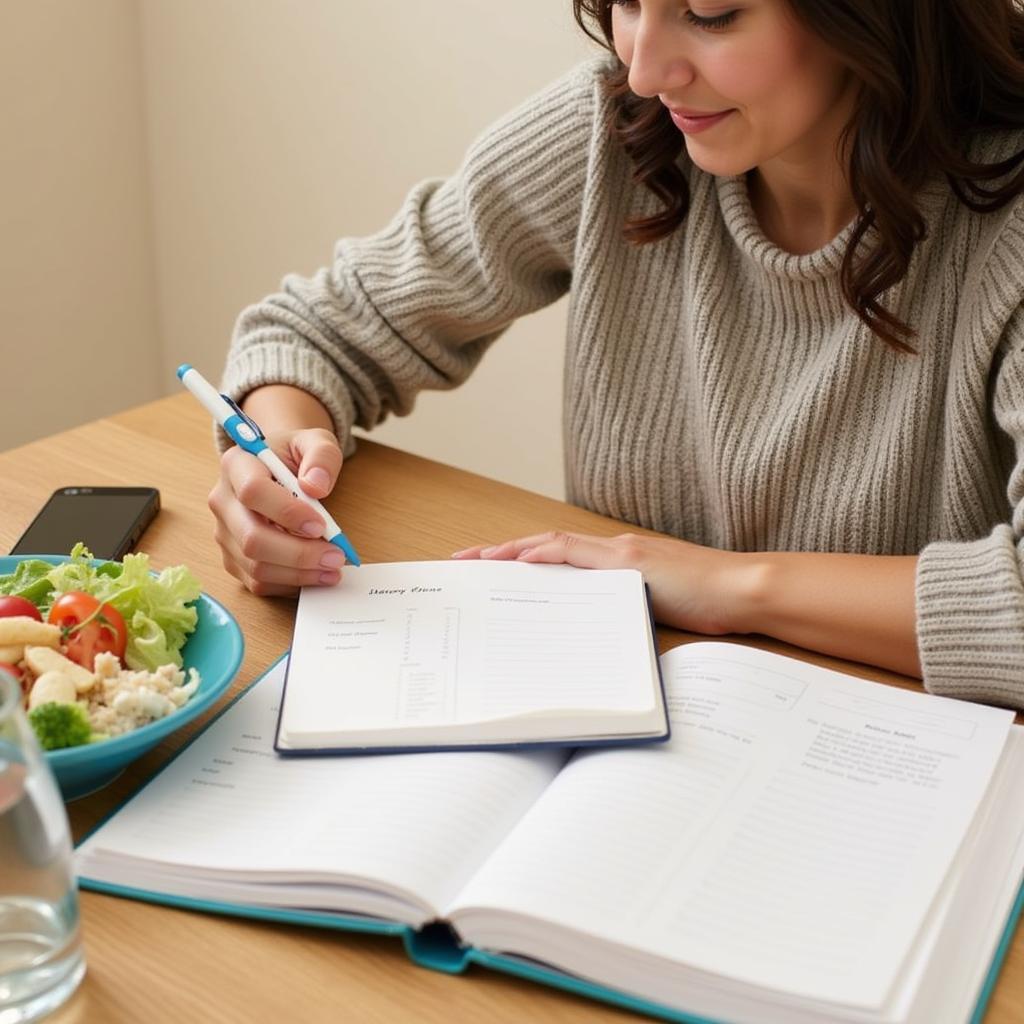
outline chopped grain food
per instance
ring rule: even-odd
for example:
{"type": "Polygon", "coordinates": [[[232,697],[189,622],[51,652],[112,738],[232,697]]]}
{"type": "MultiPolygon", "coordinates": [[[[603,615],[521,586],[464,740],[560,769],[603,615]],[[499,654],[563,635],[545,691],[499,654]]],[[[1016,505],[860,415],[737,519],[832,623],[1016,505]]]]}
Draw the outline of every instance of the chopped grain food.
{"type": "Polygon", "coordinates": [[[182,670],[169,663],[153,671],[123,669],[117,657],[109,652],[96,655],[94,666],[98,682],[82,699],[94,732],[113,737],[133,730],[154,720],[161,718],[183,706],[196,691],[201,681],[195,669],[182,670]]]}

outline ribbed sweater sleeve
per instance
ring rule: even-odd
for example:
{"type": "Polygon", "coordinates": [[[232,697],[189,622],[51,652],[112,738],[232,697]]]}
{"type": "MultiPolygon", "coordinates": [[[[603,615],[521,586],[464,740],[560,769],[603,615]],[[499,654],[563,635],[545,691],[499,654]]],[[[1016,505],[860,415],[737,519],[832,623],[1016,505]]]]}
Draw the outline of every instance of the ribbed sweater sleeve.
{"type": "Polygon", "coordinates": [[[569,289],[590,138],[597,122],[598,62],[579,67],[494,125],[471,147],[458,173],[449,179],[426,181],[412,190],[393,221],[376,236],[340,240],[331,265],[306,278],[291,274],[283,280],[282,291],[244,310],[237,321],[222,388],[237,400],[258,386],[273,383],[293,384],[315,395],[332,414],[339,438],[350,449],[350,427],[372,428],[390,413],[408,414],[420,389],[450,389],[466,379],[487,348],[514,319],[553,302],[569,289]]]}
{"type": "MultiPolygon", "coordinates": [[[[925,547],[919,557],[916,586],[918,641],[926,689],[936,694],[1024,708],[1024,306],[1017,306],[1001,339],[1002,358],[996,377],[991,410],[1000,429],[1012,440],[1016,460],[1008,481],[1009,521],[994,528],[985,538],[966,542],[935,542],[925,547]]],[[[1024,265],[1024,231],[1020,231],[1016,267],[1024,265]]],[[[1012,276],[1004,281],[1011,288],[1012,276]]]]}

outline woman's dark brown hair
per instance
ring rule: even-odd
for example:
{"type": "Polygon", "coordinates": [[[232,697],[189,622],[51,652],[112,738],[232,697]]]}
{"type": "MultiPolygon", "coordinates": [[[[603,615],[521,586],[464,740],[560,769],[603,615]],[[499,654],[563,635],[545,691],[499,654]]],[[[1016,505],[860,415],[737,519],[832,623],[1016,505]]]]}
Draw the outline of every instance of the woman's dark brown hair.
{"type": "MultiPolygon", "coordinates": [[[[985,130],[1024,128],[1024,11],[1017,0],[786,0],[799,21],[843,59],[861,84],[854,111],[840,144],[849,155],[849,182],[860,213],[842,263],[840,278],[845,300],[875,334],[898,349],[909,351],[914,330],[883,306],[882,294],[905,277],[915,245],[925,236],[925,223],[915,203],[915,195],[930,176],[944,175],[959,200],[974,211],[993,212],[1024,192],[1024,150],[997,164],[976,163],[968,157],[971,140],[985,130]]],[[[612,128],[633,163],[633,176],[663,202],[664,209],[655,215],[626,222],[624,236],[635,243],[653,242],[673,232],[686,218],[689,206],[688,183],[676,161],[684,142],[658,98],[642,98],[629,91],[626,67],[620,66],[606,84],[614,108],[612,128]]],[[[613,51],[611,22],[614,0],[573,0],[574,16],[586,33],[613,51]]]]}

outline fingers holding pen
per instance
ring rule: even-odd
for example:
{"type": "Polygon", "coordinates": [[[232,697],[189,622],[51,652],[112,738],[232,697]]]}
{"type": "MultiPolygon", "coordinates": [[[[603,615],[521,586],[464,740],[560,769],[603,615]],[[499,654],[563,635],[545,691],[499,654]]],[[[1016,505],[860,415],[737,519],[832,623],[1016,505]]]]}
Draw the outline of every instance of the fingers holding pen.
{"type": "Polygon", "coordinates": [[[235,503],[224,519],[218,519],[215,536],[221,547],[225,567],[251,591],[261,596],[294,594],[298,587],[336,584],[340,579],[345,556],[337,548],[322,541],[304,540],[290,535],[235,503]]]}
{"type": "Polygon", "coordinates": [[[311,428],[295,432],[290,439],[289,454],[298,467],[296,475],[304,491],[313,498],[321,499],[328,495],[334,488],[342,467],[343,457],[337,438],[331,431],[319,428],[311,428]]]}
{"type": "Polygon", "coordinates": [[[215,538],[220,546],[225,567],[251,591],[261,596],[292,595],[301,586],[336,584],[339,580],[345,559],[340,549],[322,539],[323,525],[305,504],[294,497],[272,479],[264,466],[253,457],[234,448],[223,456],[222,474],[209,497],[209,506],[216,519],[215,538]]]}
{"type": "Polygon", "coordinates": [[[222,456],[222,476],[241,505],[293,534],[309,537],[318,537],[323,534],[324,524],[317,514],[274,480],[268,469],[256,458],[238,448],[231,448],[222,456]]]}
{"type": "Polygon", "coordinates": [[[222,556],[225,568],[249,590],[258,596],[295,596],[300,588],[312,586],[331,586],[337,584],[341,578],[339,570],[299,570],[290,565],[277,565],[250,559],[240,554],[234,553],[229,545],[222,547],[222,556]]]}

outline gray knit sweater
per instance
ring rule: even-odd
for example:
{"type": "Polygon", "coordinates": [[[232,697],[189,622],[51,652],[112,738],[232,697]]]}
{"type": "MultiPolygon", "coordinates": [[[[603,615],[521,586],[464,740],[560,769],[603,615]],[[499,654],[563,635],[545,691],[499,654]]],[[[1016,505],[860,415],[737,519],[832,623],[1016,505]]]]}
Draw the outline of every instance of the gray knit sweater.
{"type": "MultiPolygon", "coordinates": [[[[241,313],[230,353],[224,387],[237,398],[263,383],[290,383],[313,393],[329,409],[348,451],[352,424],[369,429],[390,413],[407,414],[419,390],[459,385],[510,321],[571,292],[564,392],[564,434],[569,501],[623,520],[721,549],[921,554],[917,579],[918,634],[926,686],[934,692],[1024,708],[1024,203],[982,217],[959,204],[943,183],[920,197],[930,231],[888,306],[917,329],[917,355],[900,354],[871,336],[841,299],[837,276],[850,227],[817,253],[789,255],[764,237],[752,212],[743,178],[716,178],[686,164],[693,197],[688,220],[670,238],[638,248],[621,240],[624,218],[659,205],[631,181],[629,161],[607,132],[600,80],[609,64],[601,59],[581,66],[501,121],[476,142],[455,177],[416,186],[389,227],[371,238],[341,240],[332,265],[308,279],[289,275],[279,293],[241,313]]],[[[1024,140],[1008,132],[983,143],[987,160],[1015,152],[1024,140]]]]}

